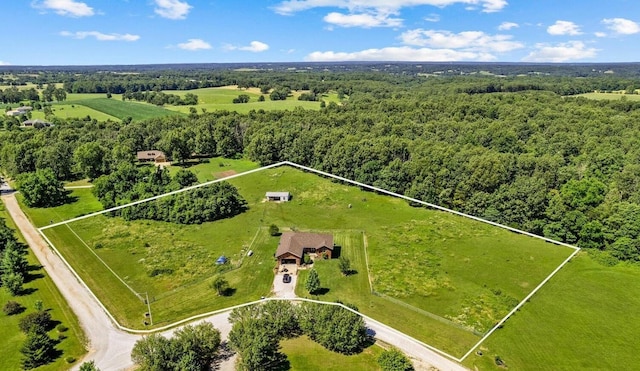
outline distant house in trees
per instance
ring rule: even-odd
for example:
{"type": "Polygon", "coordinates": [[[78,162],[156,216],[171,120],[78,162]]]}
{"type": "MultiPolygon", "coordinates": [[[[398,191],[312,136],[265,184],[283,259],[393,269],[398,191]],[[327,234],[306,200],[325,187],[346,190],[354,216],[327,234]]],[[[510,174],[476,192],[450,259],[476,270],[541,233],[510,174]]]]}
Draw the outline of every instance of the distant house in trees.
{"type": "Polygon", "coordinates": [[[25,115],[29,112],[33,110],[34,109],[30,106],[22,106],[13,110],[7,111],[6,114],[8,116],[20,116],[25,115]]]}
{"type": "Polygon", "coordinates": [[[48,127],[52,125],[51,123],[43,120],[37,119],[29,119],[31,120],[27,120],[22,123],[22,126],[29,127],[34,127],[39,128],[44,127],[48,127]]]}
{"type": "Polygon", "coordinates": [[[290,201],[291,197],[291,196],[289,192],[266,192],[266,196],[267,201],[271,201],[282,202],[290,201]]]}
{"type": "Polygon", "coordinates": [[[141,162],[154,162],[159,163],[168,161],[167,160],[167,158],[164,152],[156,150],[149,150],[145,151],[138,151],[137,154],[137,160],[141,162]]]}
{"type": "Polygon", "coordinates": [[[300,265],[303,260],[303,255],[308,254],[313,257],[324,256],[331,259],[334,248],[334,243],[332,234],[309,233],[303,232],[284,232],[281,236],[280,241],[275,255],[279,265],[286,264],[293,264],[300,265]]]}

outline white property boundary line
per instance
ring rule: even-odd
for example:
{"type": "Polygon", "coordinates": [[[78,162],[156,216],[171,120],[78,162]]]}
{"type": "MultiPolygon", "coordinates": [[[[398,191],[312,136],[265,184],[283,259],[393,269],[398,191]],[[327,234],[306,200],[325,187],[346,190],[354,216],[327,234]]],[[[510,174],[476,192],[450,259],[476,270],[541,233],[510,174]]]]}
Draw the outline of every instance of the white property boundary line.
{"type": "Polygon", "coordinates": [[[138,330],[125,327],[119,324],[107,309],[59,252],[43,232],[44,230],[125,208],[131,206],[158,199],[234,178],[286,165],[364,188],[376,192],[399,198],[435,209],[484,223],[551,243],[571,248],[575,251],[557,267],[515,307],[491,329],[465,354],[460,358],[455,357],[443,351],[398,331],[367,316],[338,303],[325,302],[308,299],[287,299],[285,300],[306,301],[341,306],[369,320],[396,332],[400,333],[414,342],[448,358],[461,363],[497,329],[501,326],[517,311],[582,249],[578,247],[504,225],[423,201],[339,176],[288,161],[284,161],[274,164],[188,187],[175,191],[92,213],[39,228],[38,231],[70,270],[82,285],[99,304],[118,329],[135,334],[148,334],[166,330],[185,323],[238,308],[259,303],[265,300],[283,300],[271,298],[264,299],[193,316],[162,327],[151,330],[138,330]]]}

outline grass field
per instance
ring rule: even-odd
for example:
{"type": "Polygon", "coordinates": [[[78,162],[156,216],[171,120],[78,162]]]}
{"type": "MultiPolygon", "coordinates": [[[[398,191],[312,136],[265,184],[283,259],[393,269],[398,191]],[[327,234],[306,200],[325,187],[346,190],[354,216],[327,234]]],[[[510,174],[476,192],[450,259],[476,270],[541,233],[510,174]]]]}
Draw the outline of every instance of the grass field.
{"type": "Polygon", "coordinates": [[[526,305],[499,330],[482,345],[483,356],[472,354],[464,364],[471,368],[477,367],[482,370],[499,369],[494,362],[495,355],[501,356],[509,369],[526,370],[626,370],[639,369],[638,356],[635,347],[640,329],[635,313],[640,305],[640,267],[622,264],[612,267],[605,267],[596,262],[585,253],[580,253],[526,305]]]}
{"type": "Polygon", "coordinates": [[[623,98],[627,99],[631,101],[640,101],[640,95],[636,94],[611,93],[610,93],[595,92],[589,93],[575,95],[579,97],[584,97],[589,99],[600,100],[619,100],[623,98]]]}
{"type": "Polygon", "coordinates": [[[281,341],[282,352],[287,355],[290,365],[290,371],[298,370],[302,371],[325,370],[332,370],[336,371],[349,370],[357,371],[364,370],[380,370],[377,362],[377,358],[384,350],[375,344],[365,349],[361,353],[354,355],[344,355],[326,350],[325,348],[309,339],[306,335],[300,337],[281,341]]]}
{"type": "Polygon", "coordinates": [[[24,206],[22,195],[18,194],[17,196],[22,208],[25,212],[33,224],[37,227],[43,227],[50,224],[59,222],[83,215],[102,210],[102,204],[93,196],[91,188],[79,188],[70,190],[70,197],[75,201],[70,203],[56,207],[50,208],[28,208],[24,206]]]}
{"type": "MultiPolygon", "coordinates": [[[[119,120],[118,118],[109,114],[78,104],[56,104],[51,106],[54,115],[61,118],[84,118],[87,116],[100,121],[112,120],[115,121],[119,120]]],[[[46,119],[43,111],[32,111],[32,118],[46,119]]]]}
{"type": "MultiPolygon", "coordinates": [[[[259,164],[246,159],[230,159],[220,157],[216,158],[206,159],[202,162],[198,162],[197,159],[187,163],[184,167],[196,174],[199,182],[205,182],[217,179],[230,175],[233,173],[239,173],[258,168],[259,164]]],[[[184,166],[179,165],[169,166],[169,170],[172,175],[184,166]]]]}
{"type": "Polygon", "coordinates": [[[249,210],[234,218],[196,226],[180,226],[167,223],[146,221],[126,222],[119,218],[97,217],[75,222],[70,225],[47,229],[46,233],[108,307],[125,326],[140,327],[145,308],[141,301],[102,264],[101,258],[136,292],[147,292],[156,299],[151,305],[155,324],[164,324],[195,314],[252,300],[269,293],[273,277],[274,254],[278,239],[265,233],[266,227],[273,223],[285,229],[334,231],[346,254],[351,254],[357,274],[344,278],[334,269],[336,262],[330,261],[322,275],[329,291],[326,300],[340,299],[358,305],[361,311],[424,341],[460,357],[479,337],[466,327],[483,329],[511,309],[510,305],[520,300],[573,250],[567,249],[443,212],[411,207],[402,200],[366,192],[287,167],[281,167],[229,180],[248,201],[249,210]],[[223,253],[230,258],[235,269],[224,274],[237,292],[229,298],[216,297],[207,286],[216,271],[214,260],[223,253]],[[364,258],[362,232],[367,236],[370,268],[375,290],[390,297],[386,298],[370,294],[364,258]],[[294,201],[286,203],[263,203],[264,191],[290,191],[294,201]],[[238,265],[249,247],[255,254],[238,265]]]}
{"type": "MultiPolygon", "coordinates": [[[[26,337],[18,328],[19,319],[26,314],[34,311],[35,302],[39,300],[44,304],[44,308],[49,310],[54,321],[58,321],[69,329],[63,333],[66,337],[55,347],[63,354],[52,363],[38,368],[38,370],[49,371],[65,369],[71,366],[64,359],[69,356],[77,360],[86,353],[83,343],[84,335],[74,314],[54,284],[41,268],[30,272],[34,279],[23,286],[28,290],[33,290],[29,294],[16,297],[11,297],[4,288],[0,289],[0,305],[4,306],[8,300],[14,300],[23,305],[26,309],[22,314],[11,316],[0,313],[0,334],[2,334],[2,341],[0,341],[0,370],[21,370],[20,363],[22,355],[19,351],[26,337]]],[[[5,210],[4,205],[0,202],[0,217],[4,218],[8,226],[16,230],[15,226],[5,210]]],[[[30,265],[40,267],[39,263],[30,249],[27,258],[30,265]]],[[[58,332],[54,329],[48,334],[55,339],[59,338],[58,332]]]]}
{"type": "Polygon", "coordinates": [[[135,102],[123,101],[111,98],[102,97],[98,98],[79,100],[74,103],[77,105],[82,105],[115,117],[121,120],[131,116],[135,120],[142,120],[157,117],[161,117],[173,114],[172,111],[167,110],[164,108],[155,106],[150,104],[135,102]]]}

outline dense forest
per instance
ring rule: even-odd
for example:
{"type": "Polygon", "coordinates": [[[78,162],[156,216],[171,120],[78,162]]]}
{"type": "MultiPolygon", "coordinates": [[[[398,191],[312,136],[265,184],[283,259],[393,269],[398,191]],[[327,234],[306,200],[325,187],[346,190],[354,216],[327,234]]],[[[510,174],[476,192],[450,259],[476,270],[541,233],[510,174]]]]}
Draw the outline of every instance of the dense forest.
{"type": "MultiPolygon", "coordinates": [[[[625,65],[627,74],[589,74],[590,69],[578,67],[571,72],[499,76],[406,73],[406,64],[390,71],[373,71],[370,66],[352,71],[321,69],[315,65],[304,73],[283,71],[177,70],[170,74],[155,70],[126,75],[113,72],[73,74],[63,71],[42,72],[42,83],[49,83],[52,77],[58,78],[68,92],[95,91],[99,83],[103,91],[142,91],[210,86],[238,85],[268,90],[283,88],[315,92],[338,92],[342,102],[324,104],[322,110],[252,111],[247,114],[222,111],[128,122],[103,122],[69,119],[53,127],[33,130],[15,128],[0,132],[0,167],[10,177],[49,167],[60,181],[84,176],[94,180],[114,172],[125,163],[133,163],[136,151],[158,148],[179,162],[194,156],[246,157],[264,164],[288,160],[579,246],[604,251],[603,256],[613,259],[640,261],[640,100],[599,101],[570,96],[580,92],[623,90],[633,94],[640,86],[634,74],[638,65],[625,65]]],[[[599,71],[611,68],[599,65],[599,71]]],[[[514,72],[526,68],[518,65],[514,72]]]]}

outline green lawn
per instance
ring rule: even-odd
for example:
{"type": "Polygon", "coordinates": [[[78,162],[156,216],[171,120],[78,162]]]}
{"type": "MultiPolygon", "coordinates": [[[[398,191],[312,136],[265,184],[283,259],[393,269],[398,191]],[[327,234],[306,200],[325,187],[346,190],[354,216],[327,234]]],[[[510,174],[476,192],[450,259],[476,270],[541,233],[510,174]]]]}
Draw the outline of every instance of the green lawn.
{"type": "Polygon", "coordinates": [[[483,356],[471,354],[464,364],[470,368],[478,367],[483,370],[498,369],[493,361],[497,354],[504,360],[509,369],[524,370],[616,370],[639,369],[638,356],[636,346],[640,327],[636,314],[640,304],[640,267],[633,265],[603,266],[596,262],[585,253],[581,253],[532,298],[530,302],[505,323],[504,327],[493,334],[482,346],[483,356]]]}
{"type": "Polygon", "coordinates": [[[240,173],[258,168],[259,164],[246,159],[230,159],[219,157],[216,158],[206,159],[200,163],[195,159],[183,166],[179,165],[174,165],[169,167],[169,171],[173,176],[182,166],[193,172],[197,177],[200,183],[222,178],[229,175],[233,172],[240,173]]]}
{"type": "Polygon", "coordinates": [[[23,197],[19,193],[17,196],[22,208],[25,212],[32,223],[37,227],[42,227],[51,224],[51,222],[55,223],[70,219],[79,216],[102,210],[102,205],[92,193],[92,188],[79,188],[70,190],[70,196],[73,202],[52,208],[28,208],[24,206],[23,197]]]}
{"type": "Polygon", "coordinates": [[[459,357],[480,338],[470,328],[483,332],[516,304],[569,254],[570,250],[443,212],[411,207],[404,201],[343,185],[288,167],[281,167],[229,180],[248,202],[249,210],[233,218],[195,226],[180,226],[168,223],[144,221],[126,222],[119,218],[97,217],[83,220],[64,226],[48,229],[46,233],[112,312],[127,326],[140,327],[145,309],[141,301],[100,262],[98,255],[136,292],[147,292],[156,300],[151,304],[155,324],[165,324],[187,316],[256,299],[270,292],[275,262],[273,256],[278,239],[265,233],[266,227],[273,223],[284,229],[332,231],[359,273],[349,277],[341,277],[333,260],[318,268],[329,291],[324,297],[330,301],[338,299],[358,305],[360,311],[459,357]],[[237,291],[229,298],[217,298],[207,286],[216,272],[214,261],[223,254],[231,258],[232,266],[239,268],[224,274],[237,291]],[[265,191],[290,191],[294,199],[287,203],[268,203],[263,201],[265,191]],[[368,283],[362,232],[366,235],[370,272],[375,290],[388,297],[372,295],[368,283]],[[252,247],[254,256],[241,260],[258,232],[252,247]],[[73,232],[77,233],[88,246],[84,245],[73,232]]]}
{"type": "Polygon", "coordinates": [[[384,350],[375,344],[370,346],[360,353],[355,355],[345,355],[326,350],[325,348],[311,340],[306,336],[281,341],[282,352],[287,355],[290,365],[292,371],[299,370],[309,371],[316,370],[334,370],[336,371],[349,370],[357,371],[362,370],[380,370],[377,362],[377,358],[384,350]]]}
{"type": "MultiPolygon", "coordinates": [[[[86,352],[83,343],[84,336],[75,315],[44,270],[42,268],[31,271],[34,279],[26,284],[24,288],[34,291],[26,295],[11,298],[5,289],[0,288],[0,305],[4,306],[7,301],[12,300],[16,301],[23,305],[26,309],[23,313],[9,317],[0,312],[0,334],[2,334],[2,341],[0,341],[0,370],[20,370],[20,362],[23,356],[19,351],[26,337],[18,328],[19,319],[29,313],[34,311],[35,302],[39,300],[44,304],[44,308],[50,310],[53,321],[58,321],[70,329],[62,334],[66,337],[55,347],[63,354],[52,363],[38,368],[38,370],[49,371],[65,369],[70,366],[65,360],[68,356],[79,360],[86,352]]],[[[0,217],[4,218],[8,226],[15,229],[15,225],[6,212],[2,203],[0,203],[0,217]]],[[[27,259],[30,265],[40,267],[39,263],[29,248],[27,259]]],[[[55,329],[50,332],[50,336],[56,340],[60,334],[55,329]]],[[[21,240],[23,236],[17,235],[21,240]]]]}

